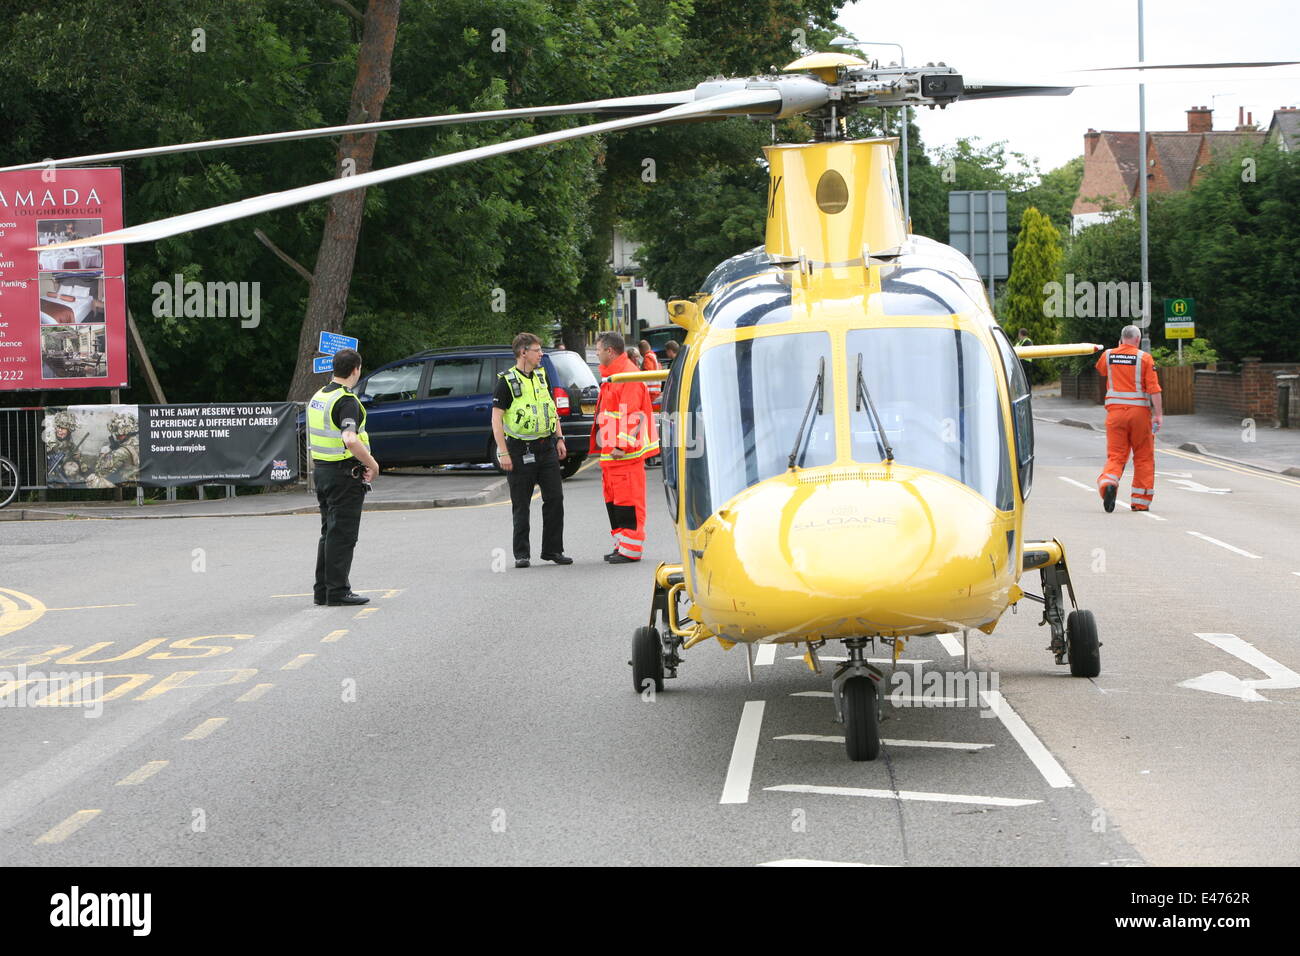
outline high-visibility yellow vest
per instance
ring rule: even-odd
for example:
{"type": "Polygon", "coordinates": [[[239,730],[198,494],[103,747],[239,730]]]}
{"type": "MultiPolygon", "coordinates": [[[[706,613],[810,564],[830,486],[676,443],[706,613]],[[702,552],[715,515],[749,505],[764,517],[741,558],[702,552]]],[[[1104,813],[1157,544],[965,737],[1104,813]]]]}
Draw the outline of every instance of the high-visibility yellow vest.
{"type": "MultiPolygon", "coordinates": [[[[343,432],[334,425],[333,410],[336,403],[344,396],[356,397],[345,385],[327,392],[323,388],[317,391],[307,405],[306,416],[309,449],[312,459],[319,461],[341,461],[353,457],[343,441],[343,432]]],[[[369,449],[370,443],[365,427],[367,413],[363,404],[358,400],[362,413],[356,429],[359,438],[369,449]]]]}
{"type": "Polygon", "coordinates": [[[503,416],[503,429],[505,434],[522,441],[530,441],[551,435],[557,428],[558,412],[552,398],[544,369],[539,365],[530,377],[523,375],[515,365],[499,375],[507,382],[513,396],[512,403],[503,416]]]}

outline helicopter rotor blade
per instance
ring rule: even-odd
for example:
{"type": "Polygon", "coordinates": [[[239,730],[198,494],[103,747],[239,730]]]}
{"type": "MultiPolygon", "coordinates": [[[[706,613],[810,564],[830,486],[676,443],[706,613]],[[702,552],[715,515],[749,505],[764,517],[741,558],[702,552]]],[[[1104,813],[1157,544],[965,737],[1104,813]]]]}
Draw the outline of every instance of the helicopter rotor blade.
{"type": "Polygon", "coordinates": [[[520,119],[588,113],[619,115],[636,115],[657,111],[696,100],[695,90],[687,90],[607,99],[560,105],[448,114],[271,133],[87,155],[2,167],[0,172],[43,169],[223,148],[336,136],[355,133],[361,134],[504,119],[520,119]]]}
{"type": "Polygon", "coordinates": [[[963,77],[962,100],[990,99],[1017,96],[1067,95],[1075,89],[1092,87],[1193,82],[1203,78],[1195,75],[1198,71],[1233,70],[1273,70],[1268,73],[1249,74],[1244,72],[1231,77],[1220,73],[1212,74],[1227,81],[1290,78],[1279,74],[1276,68],[1300,65],[1300,61],[1242,61],[1244,62],[1137,64],[1083,69],[1038,76],[1036,81],[987,77],[963,77]],[[1148,70],[1166,72],[1143,75],[1148,70]],[[1101,73],[1113,76],[1087,76],[1101,73]]]}
{"type": "Polygon", "coordinates": [[[1167,70],[1212,69],[1263,68],[1297,65],[1300,61],[1244,61],[1240,62],[1178,63],[1141,63],[1084,69],[1075,72],[1096,72],[1138,70],[1167,70]]]}
{"type": "Polygon", "coordinates": [[[45,250],[90,245],[116,245],[152,241],[369,186],[392,181],[461,164],[597,134],[685,120],[751,113],[780,114],[783,107],[782,92],[774,88],[737,90],[678,105],[649,115],[623,118],[488,145],[251,198],[113,231],[100,235],[39,247],[45,250]]]}

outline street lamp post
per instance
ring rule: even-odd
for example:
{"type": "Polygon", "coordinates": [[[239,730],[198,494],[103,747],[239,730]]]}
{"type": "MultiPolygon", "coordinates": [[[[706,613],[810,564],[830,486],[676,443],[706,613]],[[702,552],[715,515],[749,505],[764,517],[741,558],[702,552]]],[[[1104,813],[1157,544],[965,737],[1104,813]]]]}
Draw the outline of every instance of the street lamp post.
{"type": "MultiPolygon", "coordinates": [[[[1140,195],[1140,245],[1142,296],[1143,310],[1141,350],[1151,352],[1150,328],[1151,322],[1151,310],[1148,261],[1148,169],[1145,109],[1145,84],[1139,83],[1139,173],[1140,195]]],[[[1144,63],[1144,33],[1143,0],[1138,0],[1138,64],[1144,63]]]]}

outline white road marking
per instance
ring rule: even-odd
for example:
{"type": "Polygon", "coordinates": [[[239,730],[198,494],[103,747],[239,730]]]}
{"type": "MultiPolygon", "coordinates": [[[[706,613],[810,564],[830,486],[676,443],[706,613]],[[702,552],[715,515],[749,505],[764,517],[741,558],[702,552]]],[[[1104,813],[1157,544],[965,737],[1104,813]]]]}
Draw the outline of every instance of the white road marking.
{"type": "Polygon", "coordinates": [[[961,657],[964,653],[962,644],[956,632],[938,633],[936,637],[950,656],[961,657]]]}
{"type": "MultiPolygon", "coordinates": [[[[898,739],[883,739],[883,743],[892,746],[905,747],[938,748],[965,750],[977,750],[991,748],[996,745],[987,743],[970,743],[943,741],[908,740],[898,739]]],[[[794,734],[774,737],[775,740],[788,740],[810,742],[822,742],[844,744],[844,736],[794,734]]]]}
{"type": "Polygon", "coordinates": [[[1189,478],[1178,478],[1171,479],[1170,483],[1175,485],[1182,486],[1186,490],[1208,494],[1227,494],[1231,493],[1231,489],[1227,488],[1211,488],[1189,478]]]}
{"type": "Polygon", "coordinates": [[[1187,533],[1243,556],[1254,559],[1260,559],[1261,556],[1243,550],[1212,537],[1195,531],[1188,531],[1187,533]]]}
{"type": "Polygon", "coordinates": [[[126,786],[139,784],[148,779],[168,765],[169,761],[165,760],[155,760],[147,763],[117,782],[116,786],[126,786]]]}
{"type": "MultiPolygon", "coordinates": [[[[938,704],[959,703],[965,703],[969,699],[943,696],[905,695],[890,693],[882,694],[882,700],[913,703],[917,702],[938,704]]],[[[790,693],[790,696],[801,697],[829,698],[833,696],[831,691],[803,691],[790,693]]]]}
{"type": "Polygon", "coordinates": [[[774,664],[777,648],[775,644],[765,644],[758,647],[754,662],[755,666],[761,666],[774,664]]]}
{"type": "MultiPolygon", "coordinates": [[[[911,664],[919,665],[931,663],[930,659],[918,659],[900,658],[896,661],[892,658],[867,658],[868,663],[887,664],[911,664]]],[[[840,656],[817,655],[820,661],[833,663],[847,661],[848,657],[840,656]]],[[[785,659],[803,661],[803,655],[791,655],[785,659]]]]}
{"type": "Polygon", "coordinates": [[[1220,694],[1252,702],[1269,700],[1258,693],[1258,689],[1291,689],[1300,687],[1300,674],[1264,654],[1251,644],[1233,634],[1205,633],[1197,632],[1196,636],[1234,656],[1268,675],[1267,679],[1240,679],[1223,671],[1211,672],[1190,680],[1180,682],[1178,686],[1220,694]]]}
{"type": "Polygon", "coordinates": [[[757,864],[758,866],[771,867],[861,867],[884,866],[881,864],[872,864],[853,862],[846,862],[803,859],[784,859],[757,864]]]}
{"type": "Polygon", "coordinates": [[[1040,803],[1040,800],[910,791],[899,791],[831,786],[793,785],[779,785],[763,789],[773,791],[906,800],[1015,807],[1040,803]]]}
{"type": "Polygon", "coordinates": [[[746,701],[743,709],[735,740],[720,804],[748,803],[754,763],[760,733],[765,701],[746,701]]]}
{"type": "MultiPolygon", "coordinates": [[[[1058,476],[1059,479],[1080,488],[1093,494],[1097,494],[1097,490],[1073,479],[1063,476],[1058,476]]],[[[1165,521],[1166,519],[1149,511],[1138,512],[1153,520],[1160,521],[1165,521]]],[[[1119,506],[1131,510],[1130,504],[1117,499],[1115,503],[1119,506]]]]}
{"type": "Polygon", "coordinates": [[[103,811],[99,809],[77,811],[37,839],[34,843],[41,844],[49,844],[61,842],[92,820],[103,811]]]}
{"type": "Polygon", "coordinates": [[[993,711],[1044,777],[1050,786],[1057,788],[1076,786],[1073,781],[1056,759],[998,691],[980,691],[980,696],[988,707],[993,711]]]}

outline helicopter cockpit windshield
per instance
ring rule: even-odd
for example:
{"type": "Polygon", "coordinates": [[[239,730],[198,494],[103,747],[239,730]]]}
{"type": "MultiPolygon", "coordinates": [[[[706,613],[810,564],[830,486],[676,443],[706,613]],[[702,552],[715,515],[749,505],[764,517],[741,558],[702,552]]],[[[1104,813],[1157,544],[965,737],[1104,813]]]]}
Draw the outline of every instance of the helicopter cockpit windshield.
{"type": "MultiPolygon", "coordinates": [[[[995,366],[976,336],[961,330],[930,328],[873,328],[848,331],[846,375],[853,383],[860,367],[896,462],[944,474],[969,486],[1003,511],[1012,508],[1012,485],[995,366]]],[[[883,459],[876,422],[865,402],[851,403],[852,458],[858,462],[873,463],[883,459]]]]}
{"type": "Polygon", "coordinates": [[[836,458],[835,433],[836,412],[829,385],[832,366],[830,335],[824,332],[805,332],[752,338],[714,347],[704,353],[695,372],[688,409],[696,446],[708,453],[686,455],[686,512],[691,528],[697,527],[721,504],[744,489],[790,468],[791,447],[797,442],[796,465],[802,468],[831,464],[836,458]],[[809,409],[810,392],[817,396],[816,383],[824,368],[825,400],[809,409]]]}

